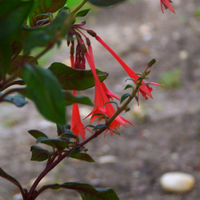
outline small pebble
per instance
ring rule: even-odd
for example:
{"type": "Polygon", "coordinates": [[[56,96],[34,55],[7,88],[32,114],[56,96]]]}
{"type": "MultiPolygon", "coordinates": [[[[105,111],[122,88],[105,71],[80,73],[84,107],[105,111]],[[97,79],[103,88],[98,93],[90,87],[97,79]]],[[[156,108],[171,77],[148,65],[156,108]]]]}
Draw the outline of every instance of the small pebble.
{"type": "Polygon", "coordinates": [[[13,194],[13,199],[16,200],[22,200],[23,198],[21,194],[22,193],[18,193],[14,195],[13,194]]]}
{"type": "Polygon", "coordinates": [[[163,174],[160,179],[160,183],[162,188],[167,191],[169,192],[180,193],[188,192],[192,190],[194,186],[195,182],[195,177],[190,174],[185,173],[181,172],[170,172],[163,174]]]}
{"type": "Polygon", "coordinates": [[[179,59],[184,61],[188,59],[189,55],[188,51],[184,50],[180,50],[182,51],[179,51],[179,56],[178,54],[179,59]]]}
{"type": "Polygon", "coordinates": [[[110,155],[105,155],[107,156],[102,156],[98,158],[97,162],[100,164],[113,163],[117,162],[117,160],[116,156],[110,155]]]}

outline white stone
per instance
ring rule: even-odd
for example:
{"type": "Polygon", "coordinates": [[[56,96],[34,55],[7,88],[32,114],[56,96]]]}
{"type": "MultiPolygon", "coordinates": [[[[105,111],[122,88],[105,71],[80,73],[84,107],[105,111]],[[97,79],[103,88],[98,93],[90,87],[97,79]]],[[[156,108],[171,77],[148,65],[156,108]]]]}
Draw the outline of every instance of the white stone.
{"type": "Polygon", "coordinates": [[[18,193],[14,195],[13,194],[13,199],[16,200],[22,200],[23,198],[21,194],[22,193],[18,193]]]}
{"type": "Polygon", "coordinates": [[[178,54],[179,59],[184,61],[188,59],[189,55],[188,51],[184,50],[180,50],[182,51],[179,51],[179,56],[178,54]]]}
{"type": "Polygon", "coordinates": [[[180,193],[188,192],[192,190],[194,186],[195,182],[195,177],[190,174],[185,173],[181,172],[170,172],[163,174],[160,179],[160,183],[162,188],[167,191],[171,192],[180,193]]]}
{"type": "Polygon", "coordinates": [[[98,158],[97,162],[100,164],[113,163],[117,162],[117,160],[116,156],[110,155],[105,155],[107,156],[102,156],[98,158]]]}

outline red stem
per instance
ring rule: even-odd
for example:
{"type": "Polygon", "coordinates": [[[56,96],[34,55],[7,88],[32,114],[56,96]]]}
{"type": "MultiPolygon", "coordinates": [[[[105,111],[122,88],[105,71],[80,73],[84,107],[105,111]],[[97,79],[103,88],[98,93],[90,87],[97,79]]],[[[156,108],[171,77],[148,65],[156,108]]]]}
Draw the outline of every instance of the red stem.
{"type": "Polygon", "coordinates": [[[1,96],[0,97],[0,102],[2,102],[5,97],[10,94],[16,92],[25,92],[26,90],[26,88],[15,88],[13,89],[12,89],[6,92],[1,96]]]}
{"type": "Polygon", "coordinates": [[[2,86],[0,90],[2,91],[9,87],[13,85],[25,85],[24,81],[22,80],[18,80],[11,82],[2,86]]]}

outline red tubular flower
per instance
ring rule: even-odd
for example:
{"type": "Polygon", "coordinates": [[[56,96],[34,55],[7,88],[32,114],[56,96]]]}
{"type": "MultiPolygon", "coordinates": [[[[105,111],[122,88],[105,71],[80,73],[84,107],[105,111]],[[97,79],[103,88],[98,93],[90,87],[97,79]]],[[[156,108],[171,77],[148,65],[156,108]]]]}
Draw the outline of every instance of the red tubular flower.
{"type": "Polygon", "coordinates": [[[169,4],[173,2],[170,0],[160,0],[161,8],[162,12],[164,13],[163,5],[166,6],[164,7],[169,9],[169,10],[175,14],[175,12],[171,4],[169,4]]]}
{"type": "Polygon", "coordinates": [[[109,99],[113,100],[113,98],[117,98],[115,99],[120,100],[114,93],[109,90],[108,89],[104,83],[102,81],[101,84],[106,94],[109,99]]]}
{"type": "MultiPolygon", "coordinates": [[[[72,107],[72,117],[71,122],[70,126],[71,124],[71,129],[75,135],[79,136],[80,135],[84,141],[85,139],[85,131],[84,126],[81,120],[78,104],[76,103],[74,103],[72,107]]],[[[74,57],[72,54],[70,57],[71,62],[71,66],[74,67],[74,57]]],[[[76,91],[74,89],[73,94],[74,95],[76,95],[76,91]]]]}
{"type": "MultiPolygon", "coordinates": [[[[96,72],[94,60],[91,46],[88,47],[88,52],[85,52],[85,56],[90,66],[93,73],[95,84],[95,96],[94,103],[95,107],[94,108],[91,112],[86,118],[90,116],[91,116],[90,123],[92,123],[96,118],[99,121],[103,120],[101,113],[102,114],[106,116],[104,117],[112,117],[115,112],[115,110],[112,104],[107,102],[109,102],[109,97],[117,97],[105,87],[105,85],[100,82],[96,72]]],[[[132,125],[130,122],[120,116],[117,116],[113,122],[111,123],[109,131],[110,131],[111,135],[113,135],[113,133],[112,129],[118,130],[120,126],[121,125],[126,126],[126,123],[128,123],[132,125]]]]}
{"type": "Polygon", "coordinates": [[[84,125],[82,123],[80,116],[78,105],[79,104],[75,103],[73,104],[72,113],[71,126],[71,130],[74,132],[72,133],[78,136],[80,135],[84,141],[85,139],[85,132],[84,125]]]}
{"type": "MultiPolygon", "coordinates": [[[[135,84],[138,79],[139,77],[139,75],[138,75],[127,65],[126,64],[110,47],[98,36],[96,35],[95,37],[97,40],[98,41],[110,52],[113,56],[121,65],[130,77],[134,79],[135,81],[134,80],[135,84]]],[[[147,95],[148,96],[151,98],[153,98],[151,92],[153,90],[150,86],[146,84],[147,85],[141,85],[139,89],[139,90],[145,99],[148,99],[147,95]]],[[[150,84],[155,85],[161,86],[158,84],[153,82],[150,82],[150,84]]],[[[147,82],[143,80],[142,84],[147,82]]]]}

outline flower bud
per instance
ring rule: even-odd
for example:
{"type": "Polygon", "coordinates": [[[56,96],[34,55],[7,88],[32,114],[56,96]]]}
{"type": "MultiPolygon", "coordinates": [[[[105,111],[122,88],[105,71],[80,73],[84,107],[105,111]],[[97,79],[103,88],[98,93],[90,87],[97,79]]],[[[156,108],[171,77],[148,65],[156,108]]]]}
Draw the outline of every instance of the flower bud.
{"type": "Polygon", "coordinates": [[[89,34],[93,37],[96,37],[98,35],[92,30],[89,29],[87,30],[88,34],[89,34]]]}
{"type": "Polygon", "coordinates": [[[86,43],[89,47],[91,44],[91,43],[89,39],[90,38],[86,38],[86,43]]]}

